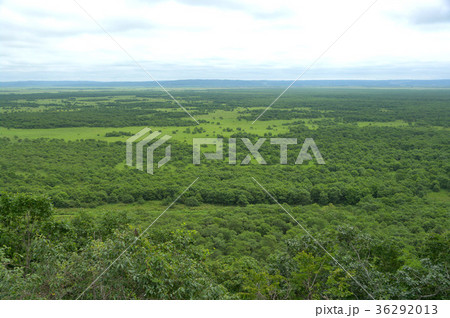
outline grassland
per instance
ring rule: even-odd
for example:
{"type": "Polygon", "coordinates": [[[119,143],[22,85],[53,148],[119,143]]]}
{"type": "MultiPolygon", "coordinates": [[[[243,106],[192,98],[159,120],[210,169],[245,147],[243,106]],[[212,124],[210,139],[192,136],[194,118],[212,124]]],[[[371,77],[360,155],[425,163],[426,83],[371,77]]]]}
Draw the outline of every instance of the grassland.
{"type": "Polygon", "coordinates": [[[207,115],[202,115],[196,116],[198,120],[203,119],[210,122],[200,125],[205,130],[197,133],[187,132],[185,127],[162,126],[153,126],[150,121],[148,126],[108,127],[81,127],[59,128],[33,129],[20,129],[0,127],[0,136],[12,138],[27,138],[31,139],[40,138],[52,138],[68,140],[91,139],[101,140],[113,142],[116,141],[124,141],[130,137],[125,136],[111,137],[106,137],[105,134],[115,131],[120,131],[134,134],[145,127],[149,127],[154,131],[160,131],[171,136],[175,139],[181,141],[191,142],[192,137],[213,137],[220,135],[227,137],[240,130],[244,131],[246,130],[254,134],[263,135],[269,131],[276,134],[288,132],[288,126],[282,125],[295,120],[286,120],[260,121],[252,125],[245,121],[239,121],[237,118],[239,114],[238,110],[234,111],[225,111],[219,110],[207,115]]]}

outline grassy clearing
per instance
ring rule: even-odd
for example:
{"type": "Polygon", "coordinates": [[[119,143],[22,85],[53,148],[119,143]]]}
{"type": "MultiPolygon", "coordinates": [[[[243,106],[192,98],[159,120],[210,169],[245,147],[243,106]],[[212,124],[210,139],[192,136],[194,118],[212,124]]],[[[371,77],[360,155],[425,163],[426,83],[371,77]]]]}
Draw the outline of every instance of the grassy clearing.
{"type": "Polygon", "coordinates": [[[358,127],[365,127],[369,126],[380,127],[403,127],[408,126],[408,123],[402,120],[395,120],[397,121],[383,122],[357,122],[358,127]]]}
{"type": "MultiPolygon", "coordinates": [[[[93,208],[76,208],[56,209],[55,214],[55,219],[62,221],[68,221],[77,216],[81,213],[85,213],[90,216],[95,218],[99,218],[108,213],[114,213],[125,212],[133,225],[138,226],[146,227],[167,208],[168,204],[161,201],[148,201],[141,203],[137,203],[137,202],[129,204],[122,203],[108,204],[93,208]]],[[[213,211],[217,210],[218,207],[210,204],[203,204],[197,207],[189,207],[177,202],[167,211],[165,215],[158,220],[160,226],[165,224],[172,223],[175,219],[177,224],[181,225],[183,223],[191,217],[208,215],[213,211]]],[[[225,212],[231,213],[236,207],[224,206],[219,208],[225,212]]]]}
{"type": "Polygon", "coordinates": [[[448,191],[442,190],[438,192],[431,192],[426,196],[433,201],[438,202],[446,203],[450,203],[450,192],[448,191]]]}
{"type": "MultiPolygon", "coordinates": [[[[203,119],[209,121],[209,123],[203,123],[198,127],[203,129],[202,132],[193,133],[194,128],[197,126],[194,122],[192,126],[185,127],[163,126],[152,126],[150,122],[148,126],[154,131],[159,131],[172,136],[175,140],[188,142],[194,137],[214,137],[218,135],[228,137],[234,133],[241,131],[247,131],[261,136],[268,132],[272,132],[273,134],[284,133],[288,131],[288,126],[282,124],[294,121],[295,120],[285,120],[257,121],[254,125],[249,121],[242,120],[240,121],[236,118],[239,116],[238,109],[231,111],[227,111],[219,110],[207,115],[201,115],[197,116],[198,120],[203,119]]],[[[105,133],[116,131],[128,132],[134,134],[145,127],[143,126],[132,126],[128,127],[77,127],[42,129],[17,129],[0,127],[0,136],[12,138],[27,138],[31,139],[42,138],[54,138],[67,140],[88,139],[104,140],[112,142],[117,141],[125,141],[129,136],[111,137],[106,137],[105,133]]]]}

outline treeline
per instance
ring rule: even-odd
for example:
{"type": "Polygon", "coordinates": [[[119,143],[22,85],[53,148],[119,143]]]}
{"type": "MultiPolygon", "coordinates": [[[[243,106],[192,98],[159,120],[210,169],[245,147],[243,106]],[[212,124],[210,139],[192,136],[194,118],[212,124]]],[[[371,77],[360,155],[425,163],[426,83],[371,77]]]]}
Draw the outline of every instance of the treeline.
{"type": "Polygon", "coordinates": [[[0,119],[0,126],[11,128],[23,128],[27,129],[48,128],[75,127],[113,127],[136,126],[146,126],[150,122],[156,126],[188,126],[192,124],[190,121],[186,120],[186,116],[184,112],[159,112],[155,110],[123,109],[105,107],[101,109],[85,109],[69,111],[50,111],[46,110],[41,112],[13,112],[3,113],[0,119]]]}
{"type": "MultiPolygon", "coordinates": [[[[14,128],[43,128],[88,126],[93,127],[115,127],[155,125],[162,126],[182,126],[191,125],[192,121],[185,114],[172,100],[158,90],[92,91],[86,90],[77,92],[0,94],[0,105],[5,111],[0,119],[0,126],[14,128]],[[45,106],[45,110],[30,112],[22,112],[20,107],[38,107],[45,106]]],[[[387,122],[400,120],[412,125],[450,127],[450,112],[448,106],[450,89],[428,89],[424,90],[404,89],[331,89],[292,88],[258,120],[262,121],[296,119],[321,119],[338,123],[373,122],[387,122]]],[[[269,88],[264,90],[259,89],[195,90],[177,90],[175,96],[192,114],[206,114],[218,110],[232,111],[241,108],[241,115],[237,118],[245,122],[254,120],[260,113],[262,108],[267,107],[279,93],[278,89],[269,88]]]]}
{"type": "MultiPolygon", "coordinates": [[[[259,151],[268,164],[229,165],[227,155],[223,162],[202,159],[200,166],[192,165],[192,146],[172,141],[172,160],[150,177],[144,172],[124,166],[125,146],[123,142],[108,143],[103,141],[89,140],[72,141],[39,139],[0,139],[0,179],[2,190],[23,192],[44,193],[50,195],[56,207],[92,207],[103,204],[121,202],[126,203],[173,199],[176,191],[173,180],[180,184],[200,177],[198,186],[192,195],[191,204],[208,203],[226,205],[244,205],[270,202],[262,189],[251,180],[252,176],[264,183],[280,202],[295,205],[319,204],[354,205],[366,198],[382,199],[389,205],[409,201],[414,197],[423,197],[431,191],[449,190],[450,186],[450,163],[446,131],[405,128],[368,127],[364,128],[327,126],[315,131],[300,125],[292,126],[286,137],[298,136],[299,145],[290,147],[288,153],[288,165],[279,165],[279,147],[266,141],[259,151]],[[325,160],[326,165],[318,165],[313,162],[297,165],[293,164],[300,150],[303,136],[314,138],[325,160]]],[[[243,142],[237,142],[238,163],[249,153],[243,142]]],[[[164,156],[163,149],[158,149],[156,156],[164,156]]],[[[225,155],[229,147],[225,138],[225,155]]],[[[256,136],[245,135],[255,141],[256,136]]],[[[245,134],[240,133],[233,136],[237,138],[245,134]]]]}
{"type": "Polygon", "coordinates": [[[128,136],[132,136],[133,134],[129,132],[119,131],[113,131],[111,132],[107,132],[105,135],[105,137],[113,137],[128,136]]]}

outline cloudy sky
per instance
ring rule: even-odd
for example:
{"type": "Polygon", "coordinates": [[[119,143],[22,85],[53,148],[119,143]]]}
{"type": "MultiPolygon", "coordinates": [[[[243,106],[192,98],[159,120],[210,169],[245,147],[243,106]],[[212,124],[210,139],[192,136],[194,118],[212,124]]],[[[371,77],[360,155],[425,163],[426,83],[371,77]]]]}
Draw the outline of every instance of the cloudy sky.
{"type": "MultiPolygon", "coordinates": [[[[145,81],[150,79],[116,43],[118,43],[157,80],[184,79],[294,79],[336,40],[374,0],[324,0],[306,1],[280,0],[274,1],[252,0],[113,0],[77,0],[85,12],[72,0],[0,0],[0,81],[33,80],[89,80],[112,81],[145,81]],[[103,32],[100,24],[117,42],[103,32]],[[95,19],[99,26],[86,13],[95,19]]],[[[435,79],[450,78],[450,0],[379,0],[301,79],[435,79]]]]}

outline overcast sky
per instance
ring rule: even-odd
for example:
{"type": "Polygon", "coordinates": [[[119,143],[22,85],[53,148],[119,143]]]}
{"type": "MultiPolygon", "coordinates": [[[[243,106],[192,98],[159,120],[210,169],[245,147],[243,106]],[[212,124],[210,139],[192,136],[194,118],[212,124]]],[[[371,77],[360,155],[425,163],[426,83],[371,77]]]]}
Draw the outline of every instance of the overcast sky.
{"type": "MultiPolygon", "coordinates": [[[[251,0],[132,0],[122,1],[76,0],[135,59],[157,80],[183,79],[294,79],[332,43],[374,0],[319,0],[309,1],[279,0],[275,1],[251,0]]],[[[32,0],[0,0],[0,81],[33,80],[89,80],[112,81],[146,81],[150,79],[86,14],[73,0],[38,1],[32,0]]],[[[435,79],[450,78],[450,0],[379,0],[301,79],[435,79]]]]}

